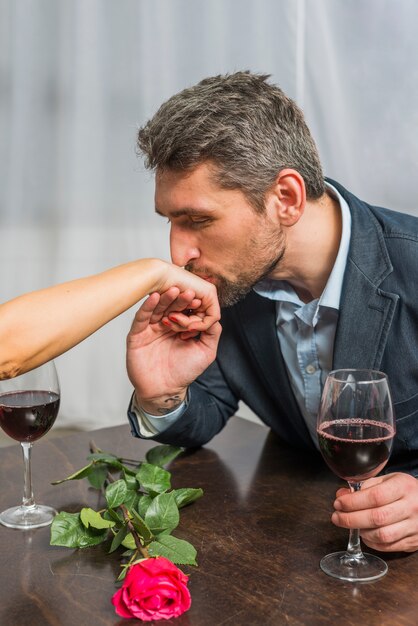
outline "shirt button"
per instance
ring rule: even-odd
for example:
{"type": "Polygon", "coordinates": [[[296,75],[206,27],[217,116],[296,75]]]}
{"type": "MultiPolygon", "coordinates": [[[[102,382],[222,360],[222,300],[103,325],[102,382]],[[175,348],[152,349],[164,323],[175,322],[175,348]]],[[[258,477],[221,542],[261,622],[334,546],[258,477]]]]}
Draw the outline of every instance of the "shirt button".
{"type": "Polygon", "coordinates": [[[310,374],[314,374],[316,371],[316,369],[314,365],[312,364],[308,364],[305,369],[306,373],[310,374]]]}

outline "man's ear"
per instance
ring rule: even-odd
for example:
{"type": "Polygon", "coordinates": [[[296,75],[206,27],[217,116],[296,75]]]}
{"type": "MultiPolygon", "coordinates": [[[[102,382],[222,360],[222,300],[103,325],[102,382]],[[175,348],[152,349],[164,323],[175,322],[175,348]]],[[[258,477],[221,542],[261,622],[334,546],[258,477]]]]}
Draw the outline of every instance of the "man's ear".
{"type": "Polygon", "coordinates": [[[274,184],[270,189],[266,198],[266,206],[269,213],[274,212],[276,218],[282,226],[291,227],[299,220],[303,213],[306,203],[306,190],[303,178],[295,169],[282,169],[279,173],[274,184]]]}

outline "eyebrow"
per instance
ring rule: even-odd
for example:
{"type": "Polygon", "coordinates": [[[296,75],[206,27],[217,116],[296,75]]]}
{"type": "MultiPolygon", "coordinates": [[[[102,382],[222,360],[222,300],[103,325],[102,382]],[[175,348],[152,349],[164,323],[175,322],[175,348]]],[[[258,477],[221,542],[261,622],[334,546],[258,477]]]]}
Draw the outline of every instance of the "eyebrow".
{"type": "MultiPolygon", "coordinates": [[[[198,216],[204,214],[202,213],[207,213],[211,212],[210,210],[205,208],[201,209],[191,208],[182,209],[170,212],[170,217],[180,217],[185,215],[190,216],[198,216]]],[[[159,215],[163,217],[169,217],[162,212],[155,206],[155,212],[159,215]]]]}

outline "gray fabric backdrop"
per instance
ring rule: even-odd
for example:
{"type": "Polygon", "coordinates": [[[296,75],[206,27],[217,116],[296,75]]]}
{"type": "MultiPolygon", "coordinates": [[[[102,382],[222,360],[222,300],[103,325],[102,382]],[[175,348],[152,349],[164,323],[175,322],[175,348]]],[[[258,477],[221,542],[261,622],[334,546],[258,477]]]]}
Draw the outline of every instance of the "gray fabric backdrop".
{"type": "MultiPolygon", "coordinates": [[[[243,69],[271,73],[275,81],[302,106],[321,152],[326,174],[340,181],[366,200],[417,214],[418,38],[418,2],[409,0],[0,0],[0,280],[2,301],[24,292],[101,270],[138,257],[153,256],[168,258],[168,226],[153,214],[153,180],[135,156],[135,131],[169,95],[209,75],[243,69]]],[[[56,361],[62,382],[62,410],[55,428],[92,428],[124,422],[130,387],[124,367],[124,345],[132,314],[132,310],[56,361]]]]}

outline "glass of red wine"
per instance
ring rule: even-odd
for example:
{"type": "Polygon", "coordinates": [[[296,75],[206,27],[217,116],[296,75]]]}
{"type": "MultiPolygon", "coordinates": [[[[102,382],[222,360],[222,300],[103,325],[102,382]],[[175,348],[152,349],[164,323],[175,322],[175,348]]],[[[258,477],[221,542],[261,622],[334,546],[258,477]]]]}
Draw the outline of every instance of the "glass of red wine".
{"type": "MultiPolygon", "coordinates": [[[[360,490],[363,481],[377,475],[385,466],[389,458],[395,433],[395,424],[391,396],[387,376],[381,372],[372,370],[342,369],[330,372],[325,383],[318,416],[317,429],[318,441],[323,458],[334,473],[341,478],[347,481],[352,492],[360,490]]],[[[377,556],[362,552],[360,542],[360,533],[358,529],[350,529],[347,551],[328,554],[321,560],[320,567],[326,574],[342,580],[356,582],[376,580],[386,574],[388,568],[386,562],[377,556]]]]}
{"type": "Polygon", "coordinates": [[[58,413],[60,401],[60,389],[55,364],[51,361],[33,370],[11,379],[0,381],[0,427],[12,438],[20,442],[23,450],[24,468],[24,490],[22,504],[8,509],[0,513],[0,522],[7,527],[19,529],[31,529],[49,525],[57,512],[52,507],[36,504],[33,496],[31,472],[31,455],[32,443],[46,434],[54,423],[58,413]]]}

